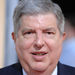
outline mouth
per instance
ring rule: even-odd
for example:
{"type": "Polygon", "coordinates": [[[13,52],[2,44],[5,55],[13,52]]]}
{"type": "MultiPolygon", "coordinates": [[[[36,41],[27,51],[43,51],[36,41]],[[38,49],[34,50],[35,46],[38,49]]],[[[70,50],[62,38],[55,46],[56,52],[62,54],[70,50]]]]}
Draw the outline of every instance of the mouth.
{"type": "Polygon", "coordinates": [[[38,51],[34,52],[31,52],[32,56],[32,58],[36,61],[41,61],[45,59],[48,55],[48,52],[42,51],[38,52],[40,51],[36,52],[38,51]]]}
{"type": "Polygon", "coordinates": [[[33,55],[42,56],[47,54],[47,52],[32,52],[31,54],[33,55]]]}

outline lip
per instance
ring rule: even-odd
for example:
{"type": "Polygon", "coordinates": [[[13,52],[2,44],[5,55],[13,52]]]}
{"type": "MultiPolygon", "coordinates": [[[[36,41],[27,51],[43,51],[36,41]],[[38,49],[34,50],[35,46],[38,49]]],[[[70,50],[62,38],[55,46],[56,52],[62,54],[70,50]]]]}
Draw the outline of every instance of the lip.
{"type": "Polygon", "coordinates": [[[48,52],[42,52],[44,51],[40,52],[31,52],[32,56],[33,59],[37,61],[40,61],[45,60],[43,59],[47,56],[48,52]],[[40,54],[41,54],[41,55],[40,56],[40,54]]]}

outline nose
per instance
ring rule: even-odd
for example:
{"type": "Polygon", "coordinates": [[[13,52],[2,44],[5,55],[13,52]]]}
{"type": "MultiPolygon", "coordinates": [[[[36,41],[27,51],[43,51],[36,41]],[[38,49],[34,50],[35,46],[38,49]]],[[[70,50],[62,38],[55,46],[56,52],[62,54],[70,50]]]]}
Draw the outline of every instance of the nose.
{"type": "Polygon", "coordinates": [[[38,33],[36,36],[36,41],[35,39],[34,47],[37,49],[35,50],[39,50],[44,46],[44,42],[42,33],[38,33]]]}

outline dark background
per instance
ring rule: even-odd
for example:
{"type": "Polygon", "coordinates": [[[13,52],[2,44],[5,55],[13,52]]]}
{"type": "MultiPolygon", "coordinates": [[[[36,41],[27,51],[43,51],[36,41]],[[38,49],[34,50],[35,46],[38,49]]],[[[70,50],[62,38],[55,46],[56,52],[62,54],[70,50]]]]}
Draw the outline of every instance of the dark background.
{"type": "Polygon", "coordinates": [[[75,28],[75,4],[74,0],[51,0],[54,2],[58,4],[61,8],[65,17],[66,18],[70,21],[71,25],[75,28]]]}
{"type": "Polygon", "coordinates": [[[51,0],[54,2],[58,4],[59,4],[59,5],[63,11],[64,15],[69,14],[75,14],[75,1],[73,0],[51,0]]]}

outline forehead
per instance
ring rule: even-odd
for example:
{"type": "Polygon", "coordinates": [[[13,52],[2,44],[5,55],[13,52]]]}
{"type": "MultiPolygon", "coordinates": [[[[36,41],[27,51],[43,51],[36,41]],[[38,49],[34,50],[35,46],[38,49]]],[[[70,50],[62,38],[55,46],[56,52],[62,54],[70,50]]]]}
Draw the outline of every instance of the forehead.
{"type": "Polygon", "coordinates": [[[30,26],[28,27],[35,27],[33,28],[38,27],[39,28],[40,27],[44,27],[57,26],[57,20],[55,15],[51,13],[49,14],[43,14],[33,15],[29,15],[25,16],[27,15],[22,15],[21,20],[21,22],[22,26],[26,27],[30,26]]]}

